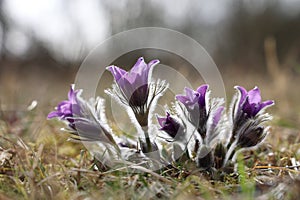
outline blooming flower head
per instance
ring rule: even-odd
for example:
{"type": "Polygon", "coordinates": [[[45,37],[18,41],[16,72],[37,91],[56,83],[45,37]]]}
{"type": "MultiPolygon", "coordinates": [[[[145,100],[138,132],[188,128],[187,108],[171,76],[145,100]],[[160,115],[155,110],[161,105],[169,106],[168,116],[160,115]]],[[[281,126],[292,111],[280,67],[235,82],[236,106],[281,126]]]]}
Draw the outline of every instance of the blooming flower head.
{"type": "Polygon", "coordinates": [[[206,107],[206,97],[208,89],[208,85],[204,84],[197,88],[197,90],[195,91],[191,89],[186,87],[185,89],[186,95],[176,95],[176,99],[183,104],[186,108],[189,114],[189,120],[194,124],[202,138],[204,138],[206,134],[206,124],[208,117],[208,115],[206,107]]]}
{"type": "Polygon", "coordinates": [[[56,110],[49,113],[48,116],[49,119],[56,117],[57,117],[61,118],[59,119],[68,120],[71,124],[73,121],[72,117],[76,114],[79,115],[80,111],[79,104],[78,106],[77,99],[77,95],[79,91],[79,90],[74,91],[74,85],[71,85],[70,92],[69,90],[68,96],[68,100],[63,100],[65,101],[60,102],[56,108],[56,110]]]}
{"type": "Polygon", "coordinates": [[[149,64],[145,63],[144,58],[140,57],[130,71],[126,71],[116,66],[110,66],[106,68],[112,73],[116,82],[122,93],[122,94],[126,99],[130,106],[137,107],[144,106],[147,102],[149,92],[148,81],[149,73],[152,67],[159,63],[159,60],[153,60],[148,63],[149,64]]]}
{"type": "Polygon", "coordinates": [[[162,130],[166,132],[167,134],[173,138],[175,138],[180,128],[180,124],[173,118],[170,115],[168,111],[166,117],[157,117],[160,126],[161,126],[160,130],[162,130]]]}
{"type": "Polygon", "coordinates": [[[206,104],[205,105],[206,94],[208,89],[208,85],[207,84],[199,86],[196,91],[186,87],[185,89],[186,95],[176,95],[176,99],[186,106],[187,108],[192,110],[196,106],[198,106],[201,110],[201,108],[205,108],[206,104]]]}
{"type": "Polygon", "coordinates": [[[244,88],[240,86],[236,86],[240,93],[240,96],[238,104],[238,112],[242,112],[246,114],[248,118],[255,117],[259,111],[268,106],[270,106],[274,104],[274,101],[270,100],[269,100],[262,102],[261,100],[261,96],[260,91],[258,87],[256,87],[251,90],[247,92],[248,91],[244,88]]]}

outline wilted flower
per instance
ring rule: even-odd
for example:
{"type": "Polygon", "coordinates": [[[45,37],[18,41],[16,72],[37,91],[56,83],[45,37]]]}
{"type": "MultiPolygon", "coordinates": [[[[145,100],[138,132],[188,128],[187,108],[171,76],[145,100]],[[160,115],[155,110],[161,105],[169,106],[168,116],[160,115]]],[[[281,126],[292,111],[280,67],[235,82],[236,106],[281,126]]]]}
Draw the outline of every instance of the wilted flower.
{"type": "Polygon", "coordinates": [[[165,117],[157,117],[160,126],[161,126],[160,130],[162,130],[166,132],[170,137],[175,138],[177,134],[180,131],[182,131],[182,128],[178,121],[176,120],[170,116],[169,112],[167,112],[167,116],[165,117]]]}
{"type": "Polygon", "coordinates": [[[182,103],[186,108],[189,114],[189,117],[191,121],[196,127],[200,135],[204,138],[206,133],[206,124],[208,117],[206,105],[206,97],[208,88],[207,84],[199,86],[196,91],[186,87],[185,89],[186,95],[176,95],[176,99],[182,103]]]}
{"type": "Polygon", "coordinates": [[[126,100],[130,107],[139,107],[143,106],[147,103],[149,91],[149,84],[148,80],[149,76],[149,73],[152,67],[159,63],[159,60],[153,60],[146,64],[143,57],[140,57],[136,63],[130,71],[128,72],[116,66],[110,66],[106,68],[112,73],[116,82],[122,93],[122,95],[126,100]]]}
{"type": "Polygon", "coordinates": [[[254,88],[248,92],[247,91],[246,89],[240,86],[236,86],[240,93],[240,97],[239,99],[237,112],[242,112],[246,114],[247,116],[245,117],[250,118],[256,116],[257,113],[264,108],[268,106],[270,106],[274,104],[274,101],[270,100],[269,100],[262,102],[261,101],[261,97],[259,88],[257,87],[254,88]]]}
{"type": "Polygon", "coordinates": [[[48,116],[49,119],[56,117],[59,117],[60,119],[67,120],[71,123],[74,121],[72,118],[75,114],[79,115],[80,111],[80,107],[78,106],[77,95],[79,91],[79,90],[74,91],[74,85],[71,85],[70,92],[69,90],[68,96],[68,100],[63,100],[65,101],[60,102],[56,108],[56,110],[49,113],[48,116]]]}

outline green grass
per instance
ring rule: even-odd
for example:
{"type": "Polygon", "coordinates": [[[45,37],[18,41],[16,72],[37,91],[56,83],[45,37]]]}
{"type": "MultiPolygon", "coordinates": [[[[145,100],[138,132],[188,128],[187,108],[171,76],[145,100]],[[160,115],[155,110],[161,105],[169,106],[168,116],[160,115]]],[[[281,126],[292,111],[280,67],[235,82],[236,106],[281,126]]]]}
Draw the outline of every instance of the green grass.
{"type": "Polygon", "coordinates": [[[113,170],[101,171],[95,169],[96,162],[82,144],[67,141],[68,135],[59,130],[62,124],[56,121],[47,121],[44,115],[36,111],[30,111],[19,114],[15,121],[10,121],[6,114],[2,112],[0,123],[0,187],[1,199],[83,199],[87,198],[94,199],[191,199],[199,197],[205,199],[254,199],[260,196],[276,199],[276,195],[283,195],[287,198],[292,199],[298,195],[297,184],[300,185],[298,168],[285,168],[292,165],[292,159],[299,161],[300,155],[299,130],[283,127],[275,123],[267,140],[262,146],[255,150],[246,151],[239,154],[237,165],[237,173],[223,175],[221,180],[211,180],[207,174],[198,170],[193,163],[173,167],[157,172],[150,172],[145,169],[140,169],[143,173],[132,173],[125,170],[113,170]]]}

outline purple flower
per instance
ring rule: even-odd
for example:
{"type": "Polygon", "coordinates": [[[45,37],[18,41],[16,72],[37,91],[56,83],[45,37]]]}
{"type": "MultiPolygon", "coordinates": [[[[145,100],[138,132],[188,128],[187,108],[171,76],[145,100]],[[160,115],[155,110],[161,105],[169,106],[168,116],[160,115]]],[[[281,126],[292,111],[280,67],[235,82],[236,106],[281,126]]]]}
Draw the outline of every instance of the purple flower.
{"type": "Polygon", "coordinates": [[[185,105],[188,109],[193,110],[195,106],[198,106],[200,109],[203,108],[205,109],[205,104],[206,106],[205,99],[206,93],[208,89],[208,85],[206,84],[201,86],[195,91],[191,89],[186,87],[185,89],[186,95],[176,95],[176,99],[185,105]]]}
{"type": "Polygon", "coordinates": [[[270,106],[274,104],[274,101],[270,100],[269,100],[262,102],[261,101],[261,97],[259,88],[257,87],[254,88],[248,92],[247,91],[246,89],[240,86],[236,86],[240,93],[240,98],[238,104],[238,112],[241,112],[246,113],[248,118],[250,118],[256,116],[256,114],[264,108],[268,106],[270,106]]]}
{"type": "Polygon", "coordinates": [[[77,103],[77,95],[79,91],[78,90],[74,91],[74,85],[71,85],[70,92],[69,90],[68,96],[68,100],[65,100],[59,103],[57,107],[55,108],[56,110],[49,113],[47,117],[50,119],[55,117],[59,117],[60,119],[67,120],[71,123],[73,123],[74,120],[72,118],[74,115],[75,114],[79,115],[80,113],[80,109],[78,104],[77,103]]]}
{"type": "Polygon", "coordinates": [[[175,138],[180,128],[180,125],[174,118],[173,119],[167,111],[167,117],[157,117],[159,124],[162,127],[158,130],[162,130],[164,131],[170,136],[173,138],[175,138]]]}
{"type": "Polygon", "coordinates": [[[146,64],[143,57],[140,57],[135,64],[132,69],[128,72],[116,66],[110,66],[106,68],[111,72],[114,77],[114,78],[122,93],[122,96],[126,98],[127,101],[131,107],[139,107],[145,105],[147,102],[149,91],[148,83],[148,79],[149,73],[152,67],[159,63],[159,60],[153,60],[146,64]]]}
{"type": "Polygon", "coordinates": [[[186,95],[176,95],[176,99],[182,103],[186,108],[189,114],[189,119],[196,127],[198,131],[202,138],[205,138],[207,129],[206,124],[208,117],[208,115],[206,107],[206,96],[208,88],[208,84],[204,84],[197,88],[197,90],[195,91],[191,89],[186,87],[185,89],[186,95]]]}

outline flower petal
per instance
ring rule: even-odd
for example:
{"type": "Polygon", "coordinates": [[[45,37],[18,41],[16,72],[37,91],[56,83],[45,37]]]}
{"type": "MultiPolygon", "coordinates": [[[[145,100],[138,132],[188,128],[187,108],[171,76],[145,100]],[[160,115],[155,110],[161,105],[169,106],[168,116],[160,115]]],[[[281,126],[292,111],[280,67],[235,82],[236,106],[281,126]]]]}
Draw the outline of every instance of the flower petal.
{"type": "Polygon", "coordinates": [[[201,107],[205,107],[206,103],[205,104],[206,100],[205,98],[206,94],[206,93],[208,89],[208,85],[206,84],[204,84],[197,88],[197,91],[200,95],[198,101],[198,102],[201,107]]]}
{"type": "Polygon", "coordinates": [[[249,100],[250,103],[256,103],[256,104],[261,102],[261,98],[260,91],[258,87],[256,87],[254,88],[248,92],[249,100]]]}
{"type": "Polygon", "coordinates": [[[195,97],[195,91],[187,87],[184,88],[184,89],[186,93],[186,95],[189,99],[191,102],[195,97]]]}
{"type": "Polygon", "coordinates": [[[219,122],[221,118],[223,110],[224,110],[224,106],[220,106],[216,111],[214,114],[213,119],[213,124],[216,126],[219,122]]]}
{"type": "Polygon", "coordinates": [[[205,97],[203,96],[205,96],[208,89],[208,85],[207,84],[203,84],[205,85],[200,85],[202,86],[198,87],[196,91],[201,94],[201,96],[205,97]]]}
{"type": "Polygon", "coordinates": [[[264,101],[264,102],[260,104],[260,110],[264,109],[263,108],[271,106],[275,104],[276,103],[272,100],[266,100],[268,101],[264,101]]]}
{"type": "Polygon", "coordinates": [[[120,81],[118,80],[127,73],[126,71],[116,66],[112,65],[113,66],[108,66],[106,69],[110,71],[114,77],[116,81],[120,81]]]}
{"type": "Polygon", "coordinates": [[[49,113],[47,117],[49,119],[56,117],[60,117],[62,114],[60,112],[56,111],[53,111],[49,113]]]}
{"type": "Polygon", "coordinates": [[[146,63],[145,62],[143,57],[140,57],[130,71],[130,73],[134,73],[133,72],[138,74],[142,74],[144,70],[148,70],[148,67],[146,63]]]}
{"type": "Polygon", "coordinates": [[[185,103],[189,100],[186,96],[182,95],[177,95],[175,96],[177,100],[184,104],[187,104],[185,103]]]}
{"type": "Polygon", "coordinates": [[[239,102],[239,106],[241,106],[241,104],[243,104],[245,100],[248,93],[246,89],[240,86],[235,86],[236,89],[239,90],[240,94],[239,102]]]}
{"type": "Polygon", "coordinates": [[[161,62],[157,59],[153,60],[148,63],[148,68],[149,68],[153,67],[159,63],[161,62]]]}
{"type": "Polygon", "coordinates": [[[74,85],[73,83],[70,87],[70,91],[68,93],[68,99],[73,102],[74,101],[75,101],[76,92],[75,94],[74,89],[74,85]]]}
{"type": "Polygon", "coordinates": [[[242,109],[244,113],[246,113],[248,117],[251,117],[255,116],[256,112],[257,114],[256,104],[250,104],[249,99],[249,97],[247,96],[245,101],[243,105],[243,109],[242,109]]]}
{"type": "Polygon", "coordinates": [[[160,126],[163,127],[166,121],[166,118],[165,117],[161,117],[157,116],[157,119],[160,126]]]}

